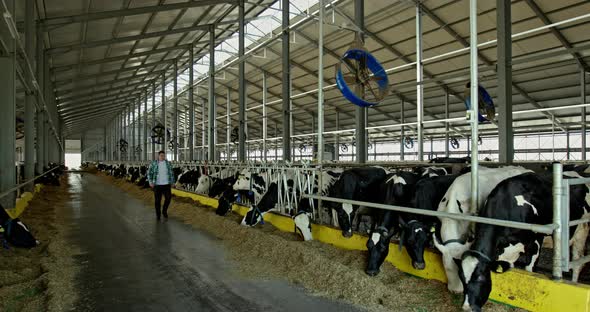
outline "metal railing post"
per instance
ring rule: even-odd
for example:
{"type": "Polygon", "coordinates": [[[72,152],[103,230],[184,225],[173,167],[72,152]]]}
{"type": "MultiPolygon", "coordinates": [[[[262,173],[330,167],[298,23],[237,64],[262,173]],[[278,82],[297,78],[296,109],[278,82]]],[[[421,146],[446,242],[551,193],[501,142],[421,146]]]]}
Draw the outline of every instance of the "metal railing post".
{"type": "Polygon", "coordinates": [[[561,239],[560,243],[562,272],[566,272],[570,270],[569,238],[569,221],[570,217],[569,202],[569,188],[570,184],[568,179],[562,179],[561,209],[561,217],[560,221],[561,239]]]}
{"type": "Polygon", "coordinates": [[[563,180],[562,175],[563,168],[561,163],[554,163],[553,166],[553,222],[556,227],[553,233],[553,274],[552,272],[553,279],[560,280],[562,279],[562,252],[561,248],[562,232],[561,223],[562,201],[563,189],[562,184],[563,180]]]}

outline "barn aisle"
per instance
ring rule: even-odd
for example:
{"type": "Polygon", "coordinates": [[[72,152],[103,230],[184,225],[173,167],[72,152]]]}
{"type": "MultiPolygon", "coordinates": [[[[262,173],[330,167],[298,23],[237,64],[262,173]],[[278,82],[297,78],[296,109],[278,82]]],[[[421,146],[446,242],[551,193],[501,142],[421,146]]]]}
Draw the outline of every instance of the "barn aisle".
{"type": "Polygon", "coordinates": [[[142,202],[126,194],[116,187],[91,174],[72,174],[68,176],[72,198],[69,204],[75,225],[71,237],[72,242],[80,247],[84,253],[78,260],[82,268],[77,280],[80,298],[75,308],[79,311],[358,311],[355,307],[307,295],[300,289],[279,281],[246,281],[228,273],[233,264],[224,261],[224,251],[213,237],[172,219],[166,223],[157,223],[151,209],[147,209],[142,202]]]}

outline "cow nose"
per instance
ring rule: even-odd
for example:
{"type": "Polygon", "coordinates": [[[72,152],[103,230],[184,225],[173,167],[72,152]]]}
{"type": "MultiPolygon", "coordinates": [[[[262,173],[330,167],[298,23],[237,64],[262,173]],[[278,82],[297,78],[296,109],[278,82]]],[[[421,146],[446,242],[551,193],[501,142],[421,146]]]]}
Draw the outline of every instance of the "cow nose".
{"type": "Polygon", "coordinates": [[[379,270],[377,269],[374,270],[368,269],[364,272],[366,272],[366,274],[372,277],[376,276],[379,272],[379,270]]]}
{"type": "Polygon", "coordinates": [[[424,270],[425,268],[425,263],[423,262],[417,262],[415,261],[412,263],[414,268],[418,270],[424,270]]]}

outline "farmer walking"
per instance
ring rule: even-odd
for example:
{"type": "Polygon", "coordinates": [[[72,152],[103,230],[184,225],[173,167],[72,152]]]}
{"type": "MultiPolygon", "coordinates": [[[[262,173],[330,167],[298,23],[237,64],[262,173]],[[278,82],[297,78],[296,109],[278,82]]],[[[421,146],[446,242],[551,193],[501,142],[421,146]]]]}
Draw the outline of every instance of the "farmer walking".
{"type": "Polygon", "coordinates": [[[174,184],[174,176],[172,172],[172,167],[170,162],[166,159],[166,155],[164,151],[160,151],[158,154],[158,159],[152,162],[149,168],[148,175],[148,179],[150,186],[154,191],[155,199],[155,207],[156,215],[158,222],[161,218],[162,214],[166,222],[168,217],[167,211],[171,200],[171,185],[174,184]],[[163,194],[165,199],[161,212],[161,200],[163,194]]]}

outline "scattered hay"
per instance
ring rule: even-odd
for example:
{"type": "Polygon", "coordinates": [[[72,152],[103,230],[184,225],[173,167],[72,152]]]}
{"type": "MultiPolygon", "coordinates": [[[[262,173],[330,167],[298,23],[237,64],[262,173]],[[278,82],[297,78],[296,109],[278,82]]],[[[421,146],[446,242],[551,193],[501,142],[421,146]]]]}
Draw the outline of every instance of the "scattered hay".
{"type": "MultiPolygon", "coordinates": [[[[209,232],[223,243],[230,252],[229,257],[238,265],[243,278],[283,279],[306,288],[311,294],[339,300],[343,300],[372,311],[459,311],[462,303],[462,296],[453,295],[448,292],[445,284],[436,281],[417,278],[400,271],[390,264],[385,262],[378,277],[369,277],[364,273],[367,253],[362,251],[348,251],[315,241],[303,242],[294,234],[280,231],[270,225],[263,225],[256,228],[248,228],[238,224],[242,217],[234,214],[224,217],[217,216],[211,209],[200,206],[191,200],[175,197],[170,207],[169,214],[199,229],[209,232]]],[[[148,208],[153,200],[153,193],[148,190],[142,190],[130,183],[110,177],[105,177],[125,191],[146,202],[148,208]]],[[[488,303],[485,311],[517,311],[518,309],[495,303],[488,303]]]]}
{"type": "Polygon", "coordinates": [[[20,217],[27,225],[35,237],[40,241],[40,245],[31,249],[13,248],[0,250],[0,311],[65,311],[70,310],[76,299],[73,283],[77,268],[72,259],[74,252],[72,246],[65,244],[65,203],[69,198],[66,178],[61,178],[61,187],[45,186],[41,193],[36,194],[25,211],[20,217]]]}

